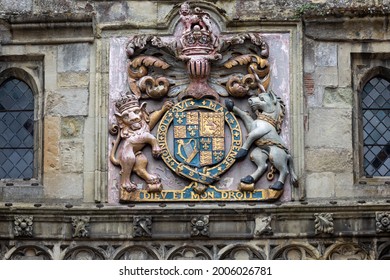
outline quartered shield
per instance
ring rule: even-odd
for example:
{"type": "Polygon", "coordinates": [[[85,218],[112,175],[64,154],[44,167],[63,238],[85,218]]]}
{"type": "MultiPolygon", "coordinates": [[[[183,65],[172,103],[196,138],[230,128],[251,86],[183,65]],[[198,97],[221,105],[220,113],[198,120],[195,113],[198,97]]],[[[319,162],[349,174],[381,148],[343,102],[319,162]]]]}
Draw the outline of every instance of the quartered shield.
{"type": "Polygon", "coordinates": [[[183,112],[176,112],[174,116],[174,151],[175,159],[181,163],[194,167],[200,168],[205,166],[214,165],[222,161],[225,157],[224,134],[224,112],[213,112],[185,111],[183,112]]]}

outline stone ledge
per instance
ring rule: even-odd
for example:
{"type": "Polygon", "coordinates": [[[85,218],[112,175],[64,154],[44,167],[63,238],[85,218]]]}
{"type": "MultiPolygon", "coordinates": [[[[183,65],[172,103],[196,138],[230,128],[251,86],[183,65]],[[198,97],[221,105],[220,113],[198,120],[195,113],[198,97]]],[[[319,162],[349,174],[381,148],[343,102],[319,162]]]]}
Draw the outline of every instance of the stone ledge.
{"type": "Polygon", "coordinates": [[[378,219],[390,214],[390,203],[339,201],[333,201],[332,204],[323,202],[314,204],[288,203],[288,205],[269,205],[265,208],[250,208],[246,205],[233,203],[226,205],[227,209],[212,208],[194,209],[179,209],[185,205],[168,205],[163,209],[155,205],[141,209],[130,208],[126,206],[110,206],[92,209],[91,205],[82,205],[60,209],[60,205],[35,207],[24,204],[25,208],[18,208],[23,204],[18,204],[8,207],[0,206],[0,259],[9,259],[17,251],[29,247],[49,252],[50,258],[59,259],[67,258],[76,259],[75,255],[69,258],[70,251],[82,249],[102,253],[102,259],[116,259],[127,248],[142,248],[142,252],[157,252],[158,259],[169,259],[170,254],[181,248],[200,248],[219,253],[215,255],[204,255],[212,259],[223,259],[227,251],[234,248],[250,252],[254,247],[256,252],[263,252],[259,259],[277,259],[281,250],[295,248],[308,249],[307,253],[314,259],[328,259],[328,252],[339,246],[352,246],[367,253],[364,259],[375,259],[390,252],[389,236],[390,230],[378,219]],[[15,217],[32,220],[32,236],[15,236],[15,217]],[[194,220],[204,216],[207,226],[201,235],[194,233],[194,220]],[[137,220],[150,219],[150,232],[139,235],[135,234],[139,227],[137,220]],[[315,218],[320,216],[327,220],[327,225],[332,231],[323,231],[322,224],[315,218]],[[84,228],[86,235],[77,235],[75,222],[80,221],[78,228],[84,228]],[[265,217],[269,217],[267,231],[263,222],[265,217]],[[168,246],[166,251],[154,250],[168,246]],[[46,250],[56,246],[58,250],[46,250]],[[378,222],[383,224],[378,229],[378,222]]]}

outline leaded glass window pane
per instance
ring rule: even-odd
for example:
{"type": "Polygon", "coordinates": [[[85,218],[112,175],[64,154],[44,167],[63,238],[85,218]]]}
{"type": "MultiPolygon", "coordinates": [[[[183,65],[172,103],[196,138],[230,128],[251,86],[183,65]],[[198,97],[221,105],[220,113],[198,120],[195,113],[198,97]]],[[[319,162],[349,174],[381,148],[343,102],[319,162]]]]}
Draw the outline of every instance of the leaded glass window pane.
{"type": "Polygon", "coordinates": [[[383,78],[379,77],[373,77],[364,87],[362,93],[362,113],[363,135],[364,172],[367,177],[382,176],[390,176],[390,82],[383,78]]]}
{"type": "Polygon", "coordinates": [[[34,146],[34,97],[32,91],[26,83],[17,79],[13,78],[5,81],[0,87],[0,178],[33,178],[34,146]]]}

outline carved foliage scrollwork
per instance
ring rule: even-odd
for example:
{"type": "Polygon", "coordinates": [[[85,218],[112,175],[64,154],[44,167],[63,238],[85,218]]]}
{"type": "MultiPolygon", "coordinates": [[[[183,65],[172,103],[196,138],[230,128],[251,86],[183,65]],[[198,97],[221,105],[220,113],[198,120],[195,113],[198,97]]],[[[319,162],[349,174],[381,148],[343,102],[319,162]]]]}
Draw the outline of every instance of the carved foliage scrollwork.
{"type": "Polygon", "coordinates": [[[377,251],[377,255],[379,260],[390,260],[390,242],[386,242],[382,244],[378,246],[377,251]]]}
{"type": "Polygon", "coordinates": [[[191,232],[191,236],[209,236],[209,215],[202,215],[204,216],[193,217],[191,220],[192,229],[191,232]]]}
{"type": "Polygon", "coordinates": [[[314,247],[313,250],[312,250],[303,245],[297,244],[292,244],[278,249],[273,258],[273,259],[278,260],[308,260],[317,259],[316,253],[314,251],[314,247]]]}
{"type": "Polygon", "coordinates": [[[252,33],[238,35],[230,39],[226,39],[224,42],[224,48],[230,48],[231,57],[223,66],[228,69],[235,67],[243,66],[246,67],[247,75],[237,74],[230,76],[226,84],[226,88],[230,95],[237,97],[243,97],[250,94],[250,90],[256,89],[259,85],[263,88],[259,89],[263,92],[267,91],[270,80],[270,65],[268,60],[269,52],[269,48],[267,44],[260,35],[252,33]],[[243,48],[243,44],[251,42],[257,51],[253,53],[253,49],[247,49],[243,48]]]}
{"type": "Polygon", "coordinates": [[[83,216],[79,217],[75,216],[70,219],[72,219],[72,223],[73,237],[88,237],[89,235],[89,227],[90,217],[86,216],[83,216]]]}
{"type": "Polygon", "coordinates": [[[23,246],[16,249],[12,254],[9,259],[12,260],[50,260],[51,258],[50,254],[45,250],[44,249],[37,246],[23,246]]]}
{"type": "Polygon", "coordinates": [[[14,217],[14,225],[13,229],[15,237],[32,237],[33,235],[33,216],[27,216],[19,215],[14,217]]]}
{"type": "Polygon", "coordinates": [[[175,97],[179,95],[179,100],[189,96],[199,98],[206,96],[217,99],[221,96],[243,97],[250,94],[260,84],[263,92],[267,90],[270,81],[269,46],[258,33],[249,33],[234,35],[221,35],[220,31],[208,12],[204,11],[198,7],[192,7],[187,3],[183,3],[180,10],[180,23],[181,29],[172,36],[161,37],[153,35],[138,35],[131,38],[127,45],[127,53],[129,60],[127,67],[129,85],[132,92],[140,98],[160,99],[166,96],[175,97]]]}
{"type": "Polygon", "coordinates": [[[152,237],[152,217],[150,216],[135,216],[133,220],[133,237],[152,237]]]}
{"type": "Polygon", "coordinates": [[[158,256],[149,248],[142,246],[134,246],[130,247],[120,251],[114,259],[127,260],[154,260],[158,259],[158,256]]]}
{"type": "Polygon", "coordinates": [[[367,252],[362,248],[356,244],[349,243],[351,244],[341,244],[334,247],[327,255],[326,259],[333,260],[365,260],[370,259],[368,252],[367,252]]]}
{"type": "Polygon", "coordinates": [[[263,235],[272,235],[273,233],[271,225],[272,217],[270,216],[260,216],[255,218],[255,223],[254,236],[259,237],[263,235]]]}
{"type": "Polygon", "coordinates": [[[314,214],[315,220],[315,234],[327,233],[330,234],[334,233],[333,217],[333,213],[316,213],[314,214]]]}
{"type": "Polygon", "coordinates": [[[386,232],[390,232],[390,212],[377,212],[376,215],[376,232],[379,233],[386,232]]]}
{"type": "Polygon", "coordinates": [[[103,253],[101,252],[97,249],[90,247],[85,246],[82,246],[71,249],[69,252],[67,252],[64,258],[66,260],[103,260],[105,259],[103,253]]]}
{"type": "Polygon", "coordinates": [[[253,248],[248,246],[242,245],[237,245],[227,251],[221,255],[220,259],[223,260],[262,260],[266,259],[265,255],[260,248],[253,248]]]}
{"type": "Polygon", "coordinates": [[[179,248],[175,250],[169,255],[168,259],[171,260],[210,260],[211,258],[208,253],[204,250],[197,247],[187,246],[185,247],[179,248]]]}

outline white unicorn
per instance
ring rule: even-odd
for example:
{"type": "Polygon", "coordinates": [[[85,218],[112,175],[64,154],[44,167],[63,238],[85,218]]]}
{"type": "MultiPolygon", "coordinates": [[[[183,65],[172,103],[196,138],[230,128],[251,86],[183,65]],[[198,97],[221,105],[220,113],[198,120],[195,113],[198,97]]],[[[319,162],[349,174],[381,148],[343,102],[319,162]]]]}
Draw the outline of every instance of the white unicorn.
{"type": "Polygon", "coordinates": [[[233,101],[229,99],[225,101],[227,109],[242,119],[248,132],[248,136],[242,147],[238,152],[235,157],[238,161],[244,159],[253,143],[256,145],[250,155],[251,160],[258,166],[255,172],[241,179],[241,183],[250,184],[257,182],[268,168],[268,163],[272,164],[279,172],[279,176],[277,182],[270,186],[270,189],[277,190],[282,190],[284,186],[287,175],[290,174],[291,185],[296,187],[298,183],[297,177],[294,171],[292,158],[286,146],[280,136],[281,127],[285,113],[285,106],[282,100],[272,92],[266,92],[261,90],[256,94],[248,99],[248,103],[252,111],[256,114],[257,118],[253,119],[248,113],[238,108],[234,105],[233,101]]]}

